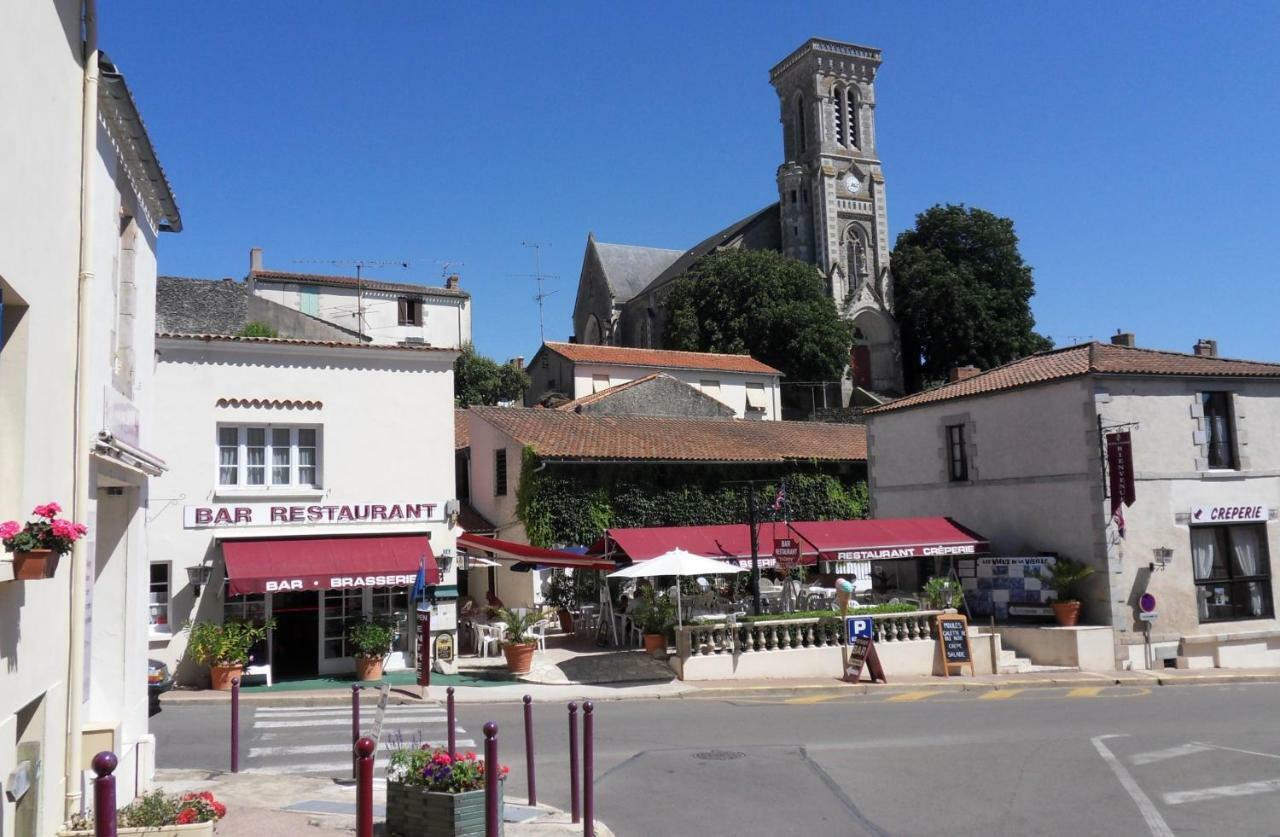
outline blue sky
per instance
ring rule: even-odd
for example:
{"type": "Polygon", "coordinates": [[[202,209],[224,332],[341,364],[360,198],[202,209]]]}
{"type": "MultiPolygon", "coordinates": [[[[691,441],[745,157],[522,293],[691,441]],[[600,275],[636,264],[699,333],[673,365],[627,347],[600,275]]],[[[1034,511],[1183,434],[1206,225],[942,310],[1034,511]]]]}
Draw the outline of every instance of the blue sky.
{"type": "Polygon", "coordinates": [[[893,238],[932,203],[961,202],[1012,217],[1038,284],[1033,306],[1039,329],[1061,345],[1132,329],[1142,346],[1188,351],[1198,337],[1217,338],[1223,355],[1280,361],[1275,228],[1280,215],[1280,3],[712,3],[275,2],[160,3],[128,0],[102,4],[102,45],[127,75],[181,205],[186,231],[161,240],[161,271],[182,276],[244,276],[250,246],[263,246],[267,267],[316,272],[350,271],[312,260],[408,260],[413,267],[376,272],[391,281],[439,281],[444,260],[454,262],[474,300],[475,344],[493,357],[531,356],[539,343],[532,254],[521,242],[544,241],[543,271],[560,276],[548,283],[547,337],[566,339],[587,231],[604,241],[682,248],[776,199],[774,177],[782,146],[768,68],[813,35],[883,48],[876,115],[893,238]]]}

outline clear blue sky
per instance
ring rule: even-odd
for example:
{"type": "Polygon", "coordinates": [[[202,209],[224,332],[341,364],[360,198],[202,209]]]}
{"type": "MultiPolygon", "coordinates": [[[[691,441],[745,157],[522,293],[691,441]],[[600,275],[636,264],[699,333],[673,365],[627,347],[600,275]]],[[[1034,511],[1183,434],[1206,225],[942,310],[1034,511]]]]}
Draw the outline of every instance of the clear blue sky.
{"type": "Polygon", "coordinates": [[[877,83],[879,148],[886,176],[892,237],[934,202],[964,202],[1013,218],[1038,286],[1033,305],[1039,329],[1062,344],[1132,329],[1140,345],[1187,351],[1198,337],[1218,338],[1223,355],[1280,360],[1276,222],[1280,217],[1280,3],[963,3],[571,3],[265,2],[161,3],[129,0],[101,3],[103,46],[127,74],[182,208],[186,231],[161,240],[161,271],[174,275],[243,277],[250,245],[263,246],[268,267],[324,272],[332,268],[299,260],[408,259],[413,269],[380,271],[389,280],[438,282],[443,259],[460,263],[463,286],[474,294],[476,346],[496,358],[532,354],[539,343],[531,255],[521,241],[545,241],[543,270],[557,275],[547,310],[548,338],[565,339],[587,232],[605,241],[682,248],[774,200],[781,142],[768,68],[812,35],[882,47],[885,59],[877,83]]]}

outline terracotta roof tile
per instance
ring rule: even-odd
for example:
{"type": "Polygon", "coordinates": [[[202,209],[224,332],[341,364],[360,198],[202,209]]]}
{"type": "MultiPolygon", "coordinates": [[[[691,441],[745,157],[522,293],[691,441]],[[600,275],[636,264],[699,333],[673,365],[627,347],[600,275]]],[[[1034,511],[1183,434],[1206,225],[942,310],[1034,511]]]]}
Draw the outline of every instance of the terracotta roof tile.
{"type": "Polygon", "coordinates": [[[469,425],[467,417],[467,410],[455,408],[454,413],[455,439],[455,449],[460,449],[468,447],[470,443],[469,434],[469,425]]]}
{"type": "Polygon", "coordinates": [[[1209,357],[1094,342],[1030,355],[955,383],[950,383],[865,410],[865,414],[878,414],[906,408],[1014,389],[1039,383],[1088,374],[1212,377],[1280,377],[1280,364],[1209,357]]]}
{"type": "Polygon", "coordinates": [[[470,415],[487,422],[547,459],[717,462],[781,462],[799,460],[840,461],[865,461],[867,455],[866,432],[863,425],[807,422],[607,415],[527,408],[471,407],[470,415]]]}
{"type": "Polygon", "coordinates": [[[746,355],[739,355],[636,348],[556,342],[546,342],[543,347],[577,363],[590,363],[611,364],[657,368],[673,368],[780,375],[780,371],[746,355]]]}
{"type": "Polygon", "coordinates": [[[447,352],[456,354],[457,350],[449,348],[398,344],[380,344],[330,341],[296,338],[284,338],[252,337],[222,334],[157,332],[156,337],[160,339],[169,339],[218,342],[254,343],[338,348],[356,350],[385,350],[419,352],[447,352]]]}
{"type": "Polygon", "coordinates": [[[365,290],[454,297],[470,297],[467,292],[457,289],[411,283],[396,283],[366,278],[359,280],[353,277],[302,273],[262,269],[251,271],[249,278],[263,281],[322,285],[354,288],[362,286],[365,290]]]}

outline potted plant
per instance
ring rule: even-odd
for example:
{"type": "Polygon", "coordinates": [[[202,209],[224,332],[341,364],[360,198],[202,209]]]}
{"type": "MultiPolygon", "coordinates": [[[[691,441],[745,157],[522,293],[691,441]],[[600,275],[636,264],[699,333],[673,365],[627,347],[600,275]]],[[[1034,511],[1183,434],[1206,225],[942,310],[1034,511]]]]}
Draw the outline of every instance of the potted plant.
{"type": "Polygon", "coordinates": [[[954,609],[959,607],[963,599],[963,592],[959,581],[948,576],[942,577],[932,577],[925,584],[922,592],[929,609],[936,610],[954,609]]]}
{"type": "Polygon", "coordinates": [[[391,652],[396,636],[395,625],[379,619],[359,619],[353,621],[347,632],[347,641],[353,649],[358,678],[362,681],[376,681],[382,678],[384,661],[391,652]]]}
{"type": "MultiPolygon", "coordinates": [[[[417,743],[406,746],[398,733],[393,736],[392,750],[387,773],[386,830],[391,837],[415,837],[426,833],[436,837],[482,837],[485,833],[485,764],[474,752],[450,753],[445,749],[417,743]]],[[[499,778],[499,822],[503,814],[502,783],[509,769],[502,765],[499,778]]]]}
{"type": "Polygon", "coordinates": [[[275,626],[275,620],[271,619],[259,625],[242,621],[234,621],[221,624],[210,622],[197,622],[183,627],[189,634],[186,652],[197,662],[210,666],[211,687],[216,690],[230,690],[232,680],[242,676],[244,667],[248,662],[251,650],[255,644],[266,638],[268,631],[275,626]]]}
{"type": "Polygon", "coordinates": [[[561,570],[555,570],[548,581],[544,599],[549,606],[555,608],[559,619],[561,630],[565,633],[572,633],[574,625],[570,608],[576,604],[576,599],[573,579],[561,570]]]}
{"type": "Polygon", "coordinates": [[[87,526],[56,517],[63,510],[55,501],[36,507],[32,513],[34,518],[23,525],[14,520],[0,524],[0,539],[6,551],[13,553],[14,577],[19,580],[35,580],[53,577],[61,556],[71,551],[73,544],[87,533],[87,526]]]}
{"type": "Polygon", "coordinates": [[[632,613],[632,619],[643,632],[644,651],[654,656],[663,656],[667,649],[667,635],[674,625],[676,620],[675,607],[668,596],[658,594],[651,588],[645,588],[640,592],[640,596],[632,613]]]}
{"type": "MultiPolygon", "coordinates": [[[[121,835],[146,835],[150,837],[202,837],[214,834],[214,823],[225,815],[227,808],[207,791],[172,794],[157,790],[140,797],[117,812],[115,833],[121,835]]],[[[91,837],[96,833],[92,814],[76,814],[67,822],[57,837],[91,837]]]]}
{"type": "Polygon", "coordinates": [[[1080,593],[1084,581],[1096,572],[1093,567],[1072,560],[1059,558],[1046,567],[1049,574],[1049,582],[1056,594],[1052,606],[1058,625],[1068,627],[1077,625],[1081,608],[1080,593]]]}
{"type": "Polygon", "coordinates": [[[513,674],[524,674],[530,671],[537,644],[526,636],[533,624],[538,621],[539,614],[533,610],[515,611],[505,608],[498,611],[497,620],[505,623],[501,644],[507,663],[508,670],[513,674]]]}

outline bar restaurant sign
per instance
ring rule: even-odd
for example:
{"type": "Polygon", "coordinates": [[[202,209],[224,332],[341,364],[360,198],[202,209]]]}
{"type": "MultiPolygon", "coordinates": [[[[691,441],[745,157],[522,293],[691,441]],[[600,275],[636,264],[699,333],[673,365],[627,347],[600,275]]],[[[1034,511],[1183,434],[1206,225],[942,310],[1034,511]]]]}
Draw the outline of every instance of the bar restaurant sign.
{"type": "Polygon", "coordinates": [[[327,503],[281,503],[261,502],[228,504],[188,505],[183,508],[183,526],[187,529],[253,527],[281,527],[315,525],[397,523],[412,522],[440,522],[444,520],[442,502],[404,502],[380,503],[364,502],[335,504],[327,503]]]}

